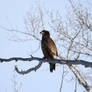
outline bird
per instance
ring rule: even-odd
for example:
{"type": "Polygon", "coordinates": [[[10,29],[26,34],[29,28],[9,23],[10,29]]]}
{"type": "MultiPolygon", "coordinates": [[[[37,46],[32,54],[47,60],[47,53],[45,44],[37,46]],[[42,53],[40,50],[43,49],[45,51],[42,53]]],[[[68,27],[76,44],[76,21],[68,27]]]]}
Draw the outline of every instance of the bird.
{"type": "MultiPolygon", "coordinates": [[[[43,58],[47,60],[50,59],[56,59],[56,58],[58,55],[57,49],[55,44],[51,37],[50,38],[50,34],[49,31],[45,30],[42,30],[40,33],[42,34],[41,47],[44,57],[43,58]]],[[[52,71],[55,70],[55,64],[49,63],[50,65],[50,72],[54,72],[52,71]]]]}

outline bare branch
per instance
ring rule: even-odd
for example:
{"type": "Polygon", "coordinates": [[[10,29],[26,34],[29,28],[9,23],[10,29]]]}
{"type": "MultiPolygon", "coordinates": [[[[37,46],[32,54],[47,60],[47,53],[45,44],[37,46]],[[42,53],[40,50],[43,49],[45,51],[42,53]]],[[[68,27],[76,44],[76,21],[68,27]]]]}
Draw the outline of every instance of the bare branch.
{"type": "Polygon", "coordinates": [[[77,78],[75,81],[75,88],[74,92],[77,92],[77,78]]]}
{"type": "Polygon", "coordinates": [[[70,65],[84,65],[86,67],[91,67],[92,69],[92,62],[90,62],[82,60],[66,60],[54,59],[50,59],[46,60],[42,58],[35,57],[27,58],[18,57],[15,57],[7,59],[1,58],[0,57],[0,62],[6,62],[15,61],[13,60],[18,61],[30,61],[28,62],[33,61],[39,61],[39,62],[36,66],[29,69],[25,71],[21,70],[21,72],[16,65],[15,68],[16,72],[20,73],[18,74],[24,74],[22,75],[27,74],[30,72],[35,71],[39,69],[41,67],[42,63],[46,62],[56,64],[56,63],[59,64],[67,64],[72,71],[76,77],[77,78],[78,78],[79,83],[83,85],[86,90],[89,91],[89,87],[87,83],[81,75],[77,69],[76,71],[76,68],[70,65]]]}
{"type": "MultiPolygon", "coordinates": [[[[88,92],[90,92],[90,87],[87,82],[84,78],[84,77],[80,72],[78,69],[75,69],[77,68],[71,65],[68,65],[69,69],[73,72],[75,76],[78,80],[79,84],[83,86],[86,90],[88,92]]],[[[60,56],[59,56],[61,58],[65,58],[60,56]]],[[[83,60],[83,62],[84,62],[84,61],[83,60]]]]}
{"type": "MultiPolygon", "coordinates": [[[[57,59],[50,59],[46,60],[42,58],[35,57],[27,58],[17,57],[13,57],[8,59],[0,58],[0,62],[9,62],[15,60],[16,62],[19,61],[29,61],[29,62],[33,61],[46,62],[53,63],[54,64],[58,63],[56,64],[61,64],[74,65],[85,65],[83,66],[92,68],[92,62],[90,62],[83,60],[65,60],[61,59],[63,60],[57,59]]],[[[38,65],[39,65],[39,64],[38,63],[38,65]]]]}
{"type": "Polygon", "coordinates": [[[90,88],[87,82],[83,77],[81,73],[74,67],[73,66],[69,66],[69,67],[74,74],[78,80],[79,84],[80,84],[85,88],[87,92],[90,92],[90,88]]]}
{"type": "Polygon", "coordinates": [[[64,76],[65,72],[64,67],[63,65],[63,70],[62,77],[61,81],[60,90],[59,92],[61,92],[63,86],[64,76]]]}
{"type": "Polygon", "coordinates": [[[25,71],[21,70],[20,72],[17,66],[15,66],[15,70],[20,74],[24,74],[22,75],[27,74],[32,71],[35,71],[41,67],[42,63],[43,62],[39,62],[37,66],[36,64],[36,66],[25,71]]]}

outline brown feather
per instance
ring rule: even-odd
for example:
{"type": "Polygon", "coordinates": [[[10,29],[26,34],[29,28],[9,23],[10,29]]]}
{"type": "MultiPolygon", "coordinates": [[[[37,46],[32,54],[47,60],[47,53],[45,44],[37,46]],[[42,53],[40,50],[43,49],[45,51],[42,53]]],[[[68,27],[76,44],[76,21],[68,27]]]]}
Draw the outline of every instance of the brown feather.
{"type": "MultiPolygon", "coordinates": [[[[41,45],[44,56],[46,59],[50,59],[54,58],[55,59],[57,55],[57,51],[56,46],[54,42],[50,37],[51,36],[45,33],[44,34],[42,37],[41,45]]],[[[52,71],[55,70],[55,64],[51,64],[50,62],[50,72],[54,72],[52,71]]]]}

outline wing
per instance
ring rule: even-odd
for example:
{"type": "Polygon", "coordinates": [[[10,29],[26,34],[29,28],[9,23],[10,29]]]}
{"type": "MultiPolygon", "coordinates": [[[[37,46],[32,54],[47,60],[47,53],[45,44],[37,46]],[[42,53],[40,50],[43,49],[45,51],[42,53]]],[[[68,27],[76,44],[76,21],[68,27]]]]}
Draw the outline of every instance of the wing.
{"type": "Polygon", "coordinates": [[[52,58],[56,58],[57,54],[57,51],[56,46],[54,42],[51,38],[47,38],[47,45],[46,43],[47,50],[49,54],[52,58]]]}

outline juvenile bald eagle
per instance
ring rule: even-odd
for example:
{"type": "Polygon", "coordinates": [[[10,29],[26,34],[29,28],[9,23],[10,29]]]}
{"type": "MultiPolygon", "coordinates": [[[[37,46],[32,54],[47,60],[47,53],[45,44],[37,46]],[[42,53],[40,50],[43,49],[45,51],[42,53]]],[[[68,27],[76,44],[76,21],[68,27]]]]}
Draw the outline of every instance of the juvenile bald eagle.
{"type": "MultiPolygon", "coordinates": [[[[48,31],[44,30],[40,32],[42,34],[41,47],[44,55],[44,59],[56,59],[57,54],[58,55],[55,43],[54,42],[50,37],[50,33],[48,31]]],[[[52,71],[55,70],[55,64],[49,63],[50,65],[50,72],[54,72],[52,71]]]]}

